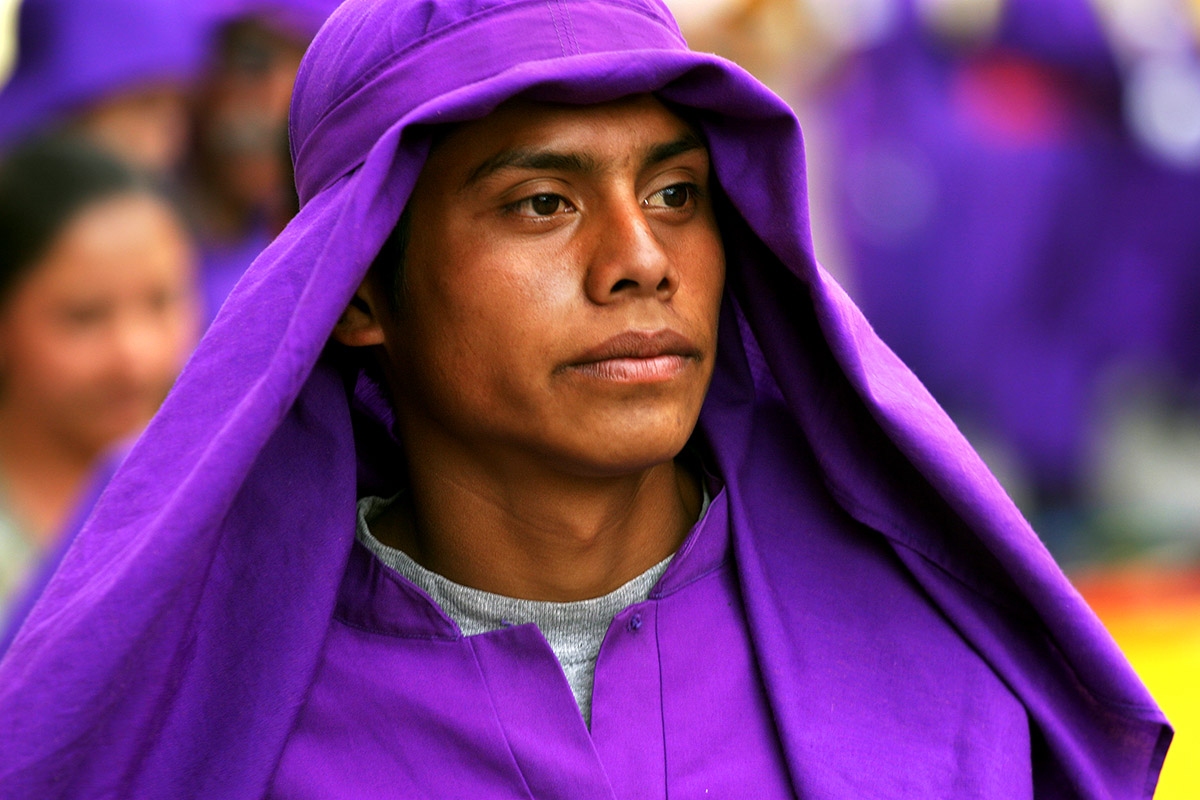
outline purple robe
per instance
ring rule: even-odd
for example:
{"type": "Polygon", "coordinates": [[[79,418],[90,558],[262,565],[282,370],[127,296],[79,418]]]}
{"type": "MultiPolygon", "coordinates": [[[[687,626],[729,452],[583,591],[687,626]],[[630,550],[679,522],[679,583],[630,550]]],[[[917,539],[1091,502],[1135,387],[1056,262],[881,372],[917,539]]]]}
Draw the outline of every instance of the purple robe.
{"type": "Polygon", "coordinates": [[[719,494],[702,523],[697,526],[647,600],[623,610],[610,626],[596,665],[591,728],[586,727],[558,661],[535,625],[516,626],[465,638],[424,593],[380,563],[360,544],[354,546],[314,685],[285,747],[268,796],[295,799],[340,796],[521,797],[568,800],[665,797],[668,792],[689,796],[787,797],[791,793],[786,767],[757,670],[737,588],[724,495],[719,494]],[[379,748],[372,741],[405,742],[403,748],[379,748]],[[720,714],[722,726],[711,725],[711,716],[720,714]]]}
{"type": "Polygon", "coordinates": [[[198,75],[204,56],[205,37],[188,0],[23,0],[19,13],[19,55],[15,72],[0,93],[0,148],[6,148],[22,137],[61,122],[64,117],[115,93],[163,83],[189,83],[198,75]]]}
{"type": "MultiPolygon", "coordinates": [[[[716,56],[689,52],[666,8],[653,0],[349,0],[317,35],[298,76],[290,127],[302,210],[237,285],[156,419],[120,469],[0,665],[0,796],[260,798],[283,780],[314,781],[361,758],[366,780],[403,779],[402,760],[424,745],[392,737],[386,721],[342,718],[330,704],[352,697],[371,649],[400,666],[412,652],[351,634],[345,620],[371,614],[378,592],[401,591],[354,547],[355,497],[396,488],[402,456],[353,368],[326,347],[329,335],[403,208],[428,150],[430,125],[479,118],[516,94],[548,101],[592,104],[650,90],[694,114],[709,141],[716,176],[735,210],[721,218],[729,265],[715,373],[695,437],[703,459],[725,488],[695,535],[725,535],[734,565],[738,603],[726,612],[708,665],[740,707],[703,715],[671,663],[688,622],[702,623],[713,600],[656,600],[664,702],[676,703],[694,730],[685,737],[650,734],[626,748],[684,748],[720,737],[731,714],[747,713],[745,741],[758,741],[769,720],[792,794],[808,798],[945,796],[953,778],[995,797],[1149,797],[1172,731],[1107,634],[954,426],[814,259],[809,232],[801,134],[792,110],[748,74],[716,56]],[[336,736],[296,755],[327,723],[350,724],[358,746],[347,751],[336,736]],[[1029,762],[1000,763],[1014,744],[1029,762]]],[[[447,660],[496,644],[487,661],[525,697],[551,677],[536,640],[456,641],[435,615],[420,622],[448,634],[447,660]],[[512,674],[511,647],[530,648],[531,684],[512,674]]],[[[373,698],[394,690],[397,729],[415,729],[405,703],[435,708],[443,692],[484,700],[474,675],[401,675],[365,688],[373,698]]],[[[535,730],[537,708],[496,710],[523,780],[550,780],[557,749],[535,730]]],[[[490,747],[453,760],[467,787],[484,787],[498,751],[490,747]]],[[[386,599],[370,625],[408,624],[414,612],[386,599]]],[[[611,777],[637,771],[612,759],[647,757],[618,747],[598,755],[611,777]]],[[[546,724],[563,731],[565,695],[544,698],[546,724]]],[[[562,752],[567,765],[588,768],[578,727],[562,752]]],[[[597,723],[604,731],[609,679],[600,664],[597,723]]],[[[638,675],[633,648],[612,660],[616,674],[638,675]]]]}

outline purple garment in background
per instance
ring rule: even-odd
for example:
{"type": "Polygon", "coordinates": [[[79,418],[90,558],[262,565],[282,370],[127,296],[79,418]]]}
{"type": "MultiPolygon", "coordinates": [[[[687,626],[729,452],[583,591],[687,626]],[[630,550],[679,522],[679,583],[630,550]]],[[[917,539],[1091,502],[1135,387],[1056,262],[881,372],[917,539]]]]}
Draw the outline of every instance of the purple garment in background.
{"type": "Polygon", "coordinates": [[[1093,451],[1102,377],[1115,365],[1132,365],[1151,373],[1186,377],[1191,359],[1183,330],[1194,327],[1196,257],[1200,254],[1200,237],[1186,221],[1200,211],[1200,175],[1155,164],[1125,133],[1117,66],[1094,11],[1084,0],[1012,0],[1007,3],[994,42],[981,49],[956,51],[946,42],[937,42],[910,16],[888,41],[853,58],[827,98],[836,127],[839,209],[855,296],[879,332],[953,414],[1012,451],[1032,483],[1048,497],[1072,497],[1079,489],[1093,451]]]}
{"type": "Polygon", "coordinates": [[[201,247],[201,280],[205,306],[204,305],[205,320],[210,321],[215,317],[221,306],[248,267],[270,242],[271,238],[264,224],[256,224],[248,234],[238,241],[228,244],[208,242],[201,247]]]}
{"type": "Polygon", "coordinates": [[[18,62],[10,81],[0,89],[0,148],[6,148],[24,136],[61,122],[64,117],[116,93],[166,83],[189,83],[197,77],[205,56],[205,36],[188,0],[22,0],[19,11],[18,62]]]}
{"type": "MultiPolygon", "coordinates": [[[[397,220],[424,161],[432,125],[479,118],[516,94],[547,101],[591,104],[650,90],[692,113],[709,140],[716,175],[735,210],[722,217],[729,267],[715,374],[695,439],[721,481],[745,619],[793,792],[806,798],[843,798],[882,765],[908,764],[906,796],[919,796],[948,770],[995,748],[996,727],[967,725],[937,761],[905,758],[947,729],[936,697],[904,724],[875,728],[880,713],[902,721],[915,688],[966,656],[1020,700],[1032,728],[1033,773],[1003,784],[993,796],[1104,797],[1149,797],[1172,733],[1102,626],[1067,582],[990,473],[914,377],[882,343],[811,253],[801,132],[791,109],[741,69],[715,56],[688,51],[666,8],[654,0],[349,0],[319,32],[299,72],[290,127],[302,210],[237,285],[165,404],[114,479],[0,665],[0,794],[13,797],[259,798],[267,791],[318,676],[352,551],[356,496],[397,482],[402,457],[364,396],[352,397],[358,373],[325,347],[330,332],[397,220]],[[886,624],[887,610],[926,599],[937,621],[886,624]],[[909,654],[862,671],[857,657],[876,646],[909,654]],[[814,488],[819,488],[838,524],[816,517],[814,488]],[[874,565],[881,552],[893,570],[882,584],[874,565]]],[[[697,736],[712,736],[725,722],[713,713],[697,736]]],[[[456,769],[480,769],[466,756],[456,769]]]]}
{"type": "Polygon", "coordinates": [[[1063,68],[1092,80],[1113,82],[1117,79],[1117,66],[1114,53],[1093,0],[1003,0],[1003,9],[995,39],[999,47],[1020,52],[1041,62],[1063,68]]]}
{"type": "Polygon", "coordinates": [[[120,443],[104,456],[92,470],[82,495],[75,504],[67,522],[54,538],[50,547],[42,554],[0,621],[0,659],[7,650],[34,605],[57,569],[69,548],[89,517],[105,487],[117,470],[132,444],[131,440],[120,443]]]}

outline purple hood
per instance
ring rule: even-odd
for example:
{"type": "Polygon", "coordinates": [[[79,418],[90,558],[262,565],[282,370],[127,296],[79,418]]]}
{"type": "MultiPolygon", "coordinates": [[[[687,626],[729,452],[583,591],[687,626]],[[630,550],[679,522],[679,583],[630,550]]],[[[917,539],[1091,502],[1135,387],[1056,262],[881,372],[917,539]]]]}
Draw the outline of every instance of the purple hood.
{"type": "Polygon", "coordinates": [[[19,138],[58,121],[60,117],[114,93],[157,83],[193,81],[202,65],[204,36],[185,0],[24,0],[19,11],[19,50],[16,71],[0,93],[0,147],[6,147],[19,138]]]}
{"type": "MultiPolygon", "coordinates": [[[[479,118],[518,93],[548,101],[594,103],[648,90],[695,113],[709,140],[717,175],[737,211],[725,226],[730,269],[716,372],[697,435],[726,485],[738,524],[753,530],[761,547],[783,546],[803,525],[773,513],[772,497],[793,483],[793,465],[757,455],[749,443],[761,436],[804,437],[832,491],[849,513],[887,538],[922,588],[1026,705],[1048,752],[1083,797],[1140,796],[1151,791],[1171,733],[1165,721],[1102,627],[1061,574],[1004,492],[924,389],[878,338],[811,253],[801,130],[790,108],[741,69],[715,56],[690,52],[664,6],[654,0],[349,0],[316,37],[297,78],[290,126],[302,211],[255,262],[221,311],[165,405],[116,476],[0,666],[0,795],[7,797],[261,797],[311,682],[353,538],[355,498],[394,483],[399,453],[365,394],[354,395],[358,375],[326,349],[327,338],[402,209],[427,154],[429,125],[479,118]]],[[[746,601],[758,620],[771,619],[787,592],[771,592],[771,551],[738,553],[747,572],[746,601]]],[[[781,664],[785,637],[762,625],[756,646],[767,664],[781,664]]],[[[796,773],[821,766],[803,766],[803,745],[791,747],[796,773]]],[[[803,708],[781,711],[785,732],[803,708]]]]}

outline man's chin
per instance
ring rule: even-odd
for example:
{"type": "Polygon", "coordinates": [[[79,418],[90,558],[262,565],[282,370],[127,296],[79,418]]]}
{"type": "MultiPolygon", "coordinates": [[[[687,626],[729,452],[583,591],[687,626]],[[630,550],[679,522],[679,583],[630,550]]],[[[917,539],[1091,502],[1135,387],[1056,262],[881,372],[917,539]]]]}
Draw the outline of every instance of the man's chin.
{"type": "Polygon", "coordinates": [[[675,436],[666,436],[660,431],[630,431],[601,440],[604,445],[589,452],[575,455],[573,471],[581,475],[595,477],[619,477],[638,474],[673,461],[682,452],[691,435],[675,436]]]}

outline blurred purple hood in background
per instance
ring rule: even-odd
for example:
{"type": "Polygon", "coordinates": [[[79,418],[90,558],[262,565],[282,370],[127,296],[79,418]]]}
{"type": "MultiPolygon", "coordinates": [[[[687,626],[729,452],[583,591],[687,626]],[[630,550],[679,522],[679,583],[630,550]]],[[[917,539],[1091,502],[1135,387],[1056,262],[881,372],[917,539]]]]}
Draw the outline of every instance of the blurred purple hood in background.
{"type": "Polygon", "coordinates": [[[171,83],[188,84],[198,76],[206,57],[207,38],[203,27],[197,21],[193,4],[184,0],[24,0],[20,6],[18,67],[0,94],[0,148],[69,114],[118,92],[171,83]]]}

